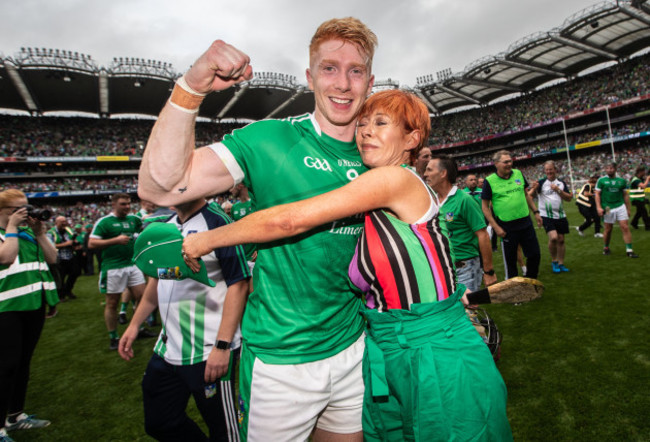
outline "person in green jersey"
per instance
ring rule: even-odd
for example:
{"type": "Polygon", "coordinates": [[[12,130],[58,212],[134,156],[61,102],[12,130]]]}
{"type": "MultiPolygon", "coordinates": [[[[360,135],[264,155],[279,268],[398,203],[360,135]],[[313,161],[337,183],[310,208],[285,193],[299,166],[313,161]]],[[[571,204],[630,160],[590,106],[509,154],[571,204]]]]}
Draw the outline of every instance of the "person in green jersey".
{"type": "Polygon", "coordinates": [[[427,183],[437,194],[441,202],[440,219],[446,224],[454,258],[454,266],[456,270],[457,282],[464,285],[472,292],[479,290],[483,278],[486,286],[496,283],[497,280],[492,262],[492,254],[489,236],[487,232],[485,219],[479,205],[468,193],[459,191],[455,184],[457,176],[457,165],[453,158],[442,155],[434,155],[426,168],[424,176],[427,183]]]}
{"type": "Polygon", "coordinates": [[[650,175],[646,176],[646,170],[645,166],[640,166],[636,169],[635,174],[630,183],[630,192],[629,194],[631,202],[636,208],[636,212],[630,223],[630,224],[634,229],[638,229],[638,223],[641,218],[644,223],[646,231],[650,231],[650,219],[646,206],[648,202],[645,196],[645,190],[650,184],[650,175]]]}
{"type": "Polygon", "coordinates": [[[604,227],[603,238],[604,242],[603,255],[610,255],[611,251],[609,247],[614,222],[619,223],[626,248],[627,257],[634,258],[640,257],[633,251],[632,242],[632,237],[628,222],[631,211],[630,199],[627,191],[628,187],[627,181],[623,178],[616,176],[617,167],[616,163],[610,163],[605,166],[606,176],[601,177],[596,184],[596,188],[595,199],[598,215],[603,217],[604,227]]]}
{"type": "Polygon", "coordinates": [[[476,174],[468,174],[465,178],[465,186],[463,189],[464,192],[467,193],[475,199],[477,203],[481,206],[482,204],[481,194],[482,188],[478,186],[478,180],[476,174]]]}
{"type": "Polygon", "coordinates": [[[58,301],[56,286],[48,265],[56,264],[57,250],[46,236],[46,228],[41,221],[28,216],[27,199],[24,193],[16,189],[11,189],[0,192],[0,440],[10,442],[14,440],[6,433],[14,430],[45,427],[51,423],[46,420],[38,419],[23,412],[28,384],[31,358],[40,337],[45,318],[45,305],[55,306],[58,301]]]}
{"type": "MultiPolygon", "coordinates": [[[[131,199],[129,195],[124,193],[117,193],[112,195],[112,213],[99,219],[95,224],[89,240],[89,249],[102,249],[102,259],[99,282],[100,293],[104,294],[106,299],[104,317],[110,340],[109,346],[110,350],[117,350],[119,342],[119,336],[117,332],[118,314],[118,306],[121,294],[129,287],[137,303],[142,296],[145,286],[144,274],[132,263],[134,241],[142,226],[142,219],[130,213],[131,209],[131,199]]],[[[148,333],[143,331],[143,336],[148,333]]]]}
{"type": "MultiPolygon", "coordinates": [[[[326,21],[317,30],[310,43],[307,82],[314,93],[315,109],[313,113],[281,120],[266,120],[253,123],[226,136],[221,142],[195,149],[194,126],[200,104],[207,93],[226,89],[253,76],[249,57],[237,48],[217,39],[177,82],[152,131],[139,172],[139,196],[163,206],[170,206],[202,197],[223,193],[241,181],[245,184],[255,201],[257,210],[314,196],[339,188],[366,171],[354,142],[357,115],[373,85],[372,60],[377,42],[375,34],[357,19],[350,17],[326,21]]],[[[350,285],[347,272],[357,238],[362,230],[362,216],[350,216],[319,227],[296,238],[275,241],[259,248],[253,276],[255,288],[249,299],[242,323],[243,342],[240,377],[244,414],[241,436],[249,440],[306,440],[312,432],[314,440],[361,440],[363,391],[361,376],[364,320],[358,313],[361,303],[358,290],[350,285]]]]}

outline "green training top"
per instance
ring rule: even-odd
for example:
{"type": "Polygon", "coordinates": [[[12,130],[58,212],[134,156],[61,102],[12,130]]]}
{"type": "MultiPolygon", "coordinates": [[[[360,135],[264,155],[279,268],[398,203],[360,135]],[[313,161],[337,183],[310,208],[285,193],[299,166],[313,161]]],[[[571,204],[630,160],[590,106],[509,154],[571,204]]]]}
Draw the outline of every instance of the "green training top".
{"type": "Polygon", "coordinates": [[[525,194],[525,181],[523,175],[519,169],[512,169],[512,173],[508,179],[500,178],[497,173],[493,173],[486,178],[490,185],[492,193],[492,204],[495,215],[501,220],[506,222],[515,220],[529,216],[529,209],[525,194]]]}
{"type": "MultiPolygon", "coordinates": [[[[358,339],[364,327],[364,321],[358,312],[361,305],[360,293],[349,282],[347,272],[362,225],[362,215],[323,225],[293,238],[258,245],[258,255],[253,273],[254,291],[250,296],[242,323],[243,342],[262,362],[276,364],[295,364],[324,359],[340,352],[358,339]]],[[[243,180],[256,204],[256,210],[304,199],[339,188],[367,170],[363,165],[354,142],[341,142],[323,133],[311,114],[284,120],[265,120],[251,124],[226,136],[222,142],[211,146],[226,165],[237,182],[243,180]]]]}

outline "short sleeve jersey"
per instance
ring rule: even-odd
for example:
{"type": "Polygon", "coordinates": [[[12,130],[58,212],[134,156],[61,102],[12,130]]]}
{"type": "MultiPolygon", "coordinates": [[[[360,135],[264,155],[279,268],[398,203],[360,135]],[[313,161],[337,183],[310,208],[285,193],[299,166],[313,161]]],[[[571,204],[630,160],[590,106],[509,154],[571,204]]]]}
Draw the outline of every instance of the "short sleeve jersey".
{"type": "Polygon", "coordinates": [[[624,196],[625,192],[628,187],[627,181],[623,178],[619,177],[610,178],[609,176],[603,176],[597,182],[596,187],[596,191],[600,192],[601,204],[603,208],[609,207],[611,210],[624,204],[624,196]]]}
{"type": "MultiPolygon", "coordinates": [[[[362,215],[320,226],[296,237],[258,245],[258,254],[253,274],[255,288],[249,299],[242,324],[243,336],[248,349],[265,363],[280,364],[295,364],[324,359],[341,351],[357,340],[363,330],[364,322],[358,311],[361,305],[360,294],[351,284],[347,275],[347,269],[354,252],[356,241],[362,229],[362,215]]],[[[211,146],[229,170],[236,182],[243,181],[255,202],[257,210],[308,198],[339,188],[366,171],[354,142],[342,142],[322,133],[313,115],[308,115],[284,120],[266,120],[253,123],[226,136],[222,142],[211,146]]]]}
{"type": "Polygon", "coordinates": [[[102,249],[102,260],[101,271],[123,268],[133,265],[132,260],[135,240],[142,227],[142,220],[135,215],[130,214],[120,219],[112,213],[101,218],[96,222],[90,235],[91,238],[104,239],[110,239],[123,234],[128,236],[132,239],[125,245],[112,245],[102,249]]]}
{"type": "Polygon", "coordinates": [[[569,188],[565,182],[556,178],[556,179],[552,181],[545,178],[538,180],[538,209],[539,207],[541,217],[556,219],[563,219],[567,217],[563,207],[563,201],[559,194],[551,188],[552,185],[556,185],[565,192],[569,192],[569,188]]]}
{"type": "MultiPolygon", "coordinates": [[[[206,361],[214,345],[221,322],[226,293],[230,285],[250,277],[250,271],[241,246],[219,248],[202,257],[210,278],[217,284],[213,288],[192,279],[176,280],[158,280],[158,303],[163,324],[161,335],[154,347],[154,352],[173,365],[191,365],[206,361]],[[167,342],[163,341],[162,334],[167,335],[167,342]]],[[[216,203],[207,204],[181,224],[176,214],[166,222],[176,225],[184,237],[193,233],[206,231],[231,223],[231,220],[216,203]]],[[[231,342],[231,348],[238,348],[242,339],[238,329],[231,342]]]]}
{"type": "Polygon", "coordinates": [[[469,193],[460,191],[454,186],[442,204],[439,217],[446,224],[454,256],[456,260],[463,260],[479,256],[478,238],[474,233],[486,227],[485,219],[480,207],[469,193]]]}
{"type": "Polygon", "coordinates": [[[464,193],[466,193],[474,198],[474,199],[479,205],[480,207],[482,204],[482,196],[481,198],[482,189],[478,187],[477,186],[474,190],[470,190],[469,187],[465,187],[463,190],[464,193]]]}

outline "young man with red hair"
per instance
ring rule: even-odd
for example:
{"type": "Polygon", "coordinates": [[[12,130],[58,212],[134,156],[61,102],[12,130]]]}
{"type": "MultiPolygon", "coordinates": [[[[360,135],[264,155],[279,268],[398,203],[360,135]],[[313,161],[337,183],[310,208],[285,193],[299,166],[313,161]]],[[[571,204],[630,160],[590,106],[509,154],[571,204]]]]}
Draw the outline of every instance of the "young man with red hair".
{"type": "MultiPolygon", "coordinates": [[[[165,207],[206,196],[224,192],[241,181],[246,185],[260,209],[307,198],[341,187],[365,171],[354,141],[357,114],[375,82],[371,70],[377,36],[356,18],[328,20],[318,28],[310,44],[310,65],[306,72],[309,87],[314,91],[316,107],[314,113],[283,120],[265,120],[254,123],[225,137],[222,141],[195,150],[194,123],[201,101],[207,93],[224,89],[253,77],[250,59],[240,50],[221,41],[215,41],[178,82],[152,131],[139,173],[140,196],[165,207]]],[[[313,433],[314,440],[362,440],[361,416],[363,396],[361,373],[363,318],[357,313],[362,301],[349,285],[347,270],[361,226],[361,217],[350,217],[322,226],[295,239],[278,241],[259,249],[254,274],[254,287],[242,323],[244,344],[242,349],[240,385],[245,411],[241,437],[251,440],[306,440],[313,433]]]]}

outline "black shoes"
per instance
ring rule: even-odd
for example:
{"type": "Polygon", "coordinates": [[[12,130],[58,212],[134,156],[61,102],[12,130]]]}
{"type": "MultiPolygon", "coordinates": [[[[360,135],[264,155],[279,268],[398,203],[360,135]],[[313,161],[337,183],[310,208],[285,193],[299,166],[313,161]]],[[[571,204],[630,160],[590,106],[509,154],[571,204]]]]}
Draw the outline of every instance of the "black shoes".
{"type": "Polygon", "coordinates": [[[127,324],[128,320],[126,312],[120,312],[118,315],[118,323],[122,325],[127,324]]]}

